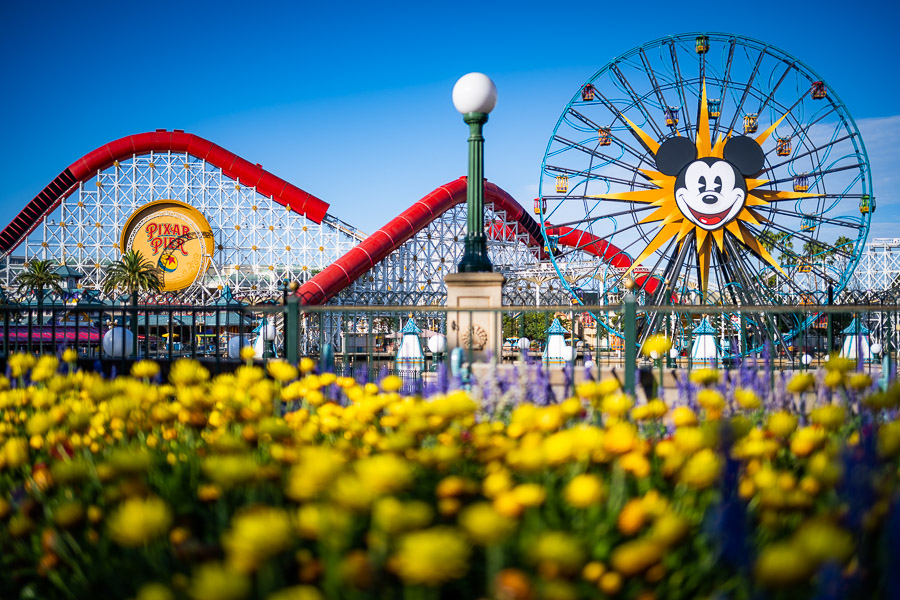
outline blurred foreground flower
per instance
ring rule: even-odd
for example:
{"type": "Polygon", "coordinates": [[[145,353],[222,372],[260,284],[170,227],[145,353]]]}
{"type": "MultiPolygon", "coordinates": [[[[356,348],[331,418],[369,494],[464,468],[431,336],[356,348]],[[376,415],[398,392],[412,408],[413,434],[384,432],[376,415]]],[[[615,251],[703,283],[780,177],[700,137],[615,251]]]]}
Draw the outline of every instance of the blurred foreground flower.
{"type": "Polygon", "coordinates": [[[129,498],[113,512],[108,521],[108,529],[110,537],[119,545],[127,547],[135,547],[142,546],[166,535],[172,523],[172,512],[168,505],[161,499],[157,497],[148,498],[129,498]]]}

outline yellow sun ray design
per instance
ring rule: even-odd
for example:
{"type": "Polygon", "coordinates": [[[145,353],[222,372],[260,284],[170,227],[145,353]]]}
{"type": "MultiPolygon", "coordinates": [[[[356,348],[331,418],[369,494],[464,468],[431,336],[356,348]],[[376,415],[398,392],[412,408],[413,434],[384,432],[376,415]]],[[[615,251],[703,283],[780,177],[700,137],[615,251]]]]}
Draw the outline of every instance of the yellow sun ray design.
{"type": "MultiPolygon", "coordinates": [[[[713,243],[721,251],[725,251],[725,236],[726,232],[768,264],[786,276],[780,265],[762,245],[744,223],[757,226],[769,221],[752,208],[769,206],[769,202],[813,197],[817,194],[757,189],[769,180],[750,177],[744,177],[747,192],[743,207],[736,216],[718,228],[710,231],[699,226],[686,218],[678,207],[675,197],[676,176],[669,176],[651,169],[640,169],[654,188],[627,192],[587,196],[596,199],[627,201],[656,207],[653,212],[640,220],[640,224],[659,223],[659,230],[627,270],[626,276],[673,237],[680,243],[693,231],[695,235],[701,281],[701,289],[705,293],[708,287],[711,251],[713,243]]],[[[711,138],[705,81],[701,93],[697,135],[695,140],[696,158],[723,158],[726,143],[732,138],[732,131],[719,135],[714,144],[711,138]]],[[[644,147],[656,156],[661,145],[621,113],[620,118],[625,122],[644,147]]],[[[787,115],[784,115],[753,140],[761,146],[787,115]]]]}

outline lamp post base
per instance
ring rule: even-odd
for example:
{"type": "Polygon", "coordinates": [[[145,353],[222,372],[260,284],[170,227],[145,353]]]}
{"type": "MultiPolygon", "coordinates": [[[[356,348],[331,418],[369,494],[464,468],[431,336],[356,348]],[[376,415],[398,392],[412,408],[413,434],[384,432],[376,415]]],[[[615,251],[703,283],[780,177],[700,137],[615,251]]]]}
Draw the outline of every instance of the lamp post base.
{"type": "Polygon", "coordinates": [[[464,254],[458,266],[458,273],[471,272],[492,272],[493,270],[487,254],[486,237],[482,235],[475,236],[467,235],[464,240],[464,254]]]}

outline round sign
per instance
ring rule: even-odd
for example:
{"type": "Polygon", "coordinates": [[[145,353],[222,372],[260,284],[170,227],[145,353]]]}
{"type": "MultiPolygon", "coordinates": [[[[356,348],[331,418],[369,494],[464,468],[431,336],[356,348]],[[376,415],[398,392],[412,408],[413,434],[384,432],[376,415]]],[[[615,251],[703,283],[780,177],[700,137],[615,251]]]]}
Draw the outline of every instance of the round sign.
{"type": "Polygon", "coordinates": [[[212,231],[208,222],[198,210],[186,203],[169,199],[152,202],[141,207],[130,216],[122,230],[119,244],[122,251],[134,250],[155,263],[161,272],[163,284],[160,291],[177,291],[188,287],[204,274],[212,259],[215,246],[212,231]]]}

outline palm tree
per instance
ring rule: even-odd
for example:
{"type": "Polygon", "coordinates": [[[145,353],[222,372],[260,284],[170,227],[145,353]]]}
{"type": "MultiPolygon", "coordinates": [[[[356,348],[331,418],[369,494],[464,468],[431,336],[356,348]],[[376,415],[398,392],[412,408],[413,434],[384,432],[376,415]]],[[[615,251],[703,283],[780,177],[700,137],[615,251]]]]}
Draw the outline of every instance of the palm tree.
{"type": "Polygon", "coordinates": [[[120,288],[131,295],[134,308],[131,320],[131,327],[133,334],[133,353],[137,356],[138,344],[137,330],[138,324],[138,315],[137,308],[139,291],[159,291],[163,284],[162,272],[152,261],[145,259],[141,253],[135,250],[129,250],[123,254],[121,258],[108,266],[101,290],[108,295],[120,288]]]}
{"type": "Polygon", "coordinates": [[[137,305],[137,296],[139,291],[159,291],[163,284],[162,274],[158,267],[151,261],[144,258],[140,252],[133,250],[129,250],[122,255],[121,259],[110,264],[107,269],[102,288],[103,292],[109,295],[119,288],[132,296],[133,305],[137,305]]]}
{"type": "Polygon", "coordinates": [[[33,289],[36,295],[39,319],[42,312],[44,293],[45,288],[50,288],[59,294],[63,294],[63,290],[60,284],[61,277],[56,272],[56,266],[54,261],[50,259],[42,260],[35,259],[28,262],[27,267],[25,271],[20,272],[17,279],[19,284],[18,291],[20,293],[24,290],[33,289]]]}

